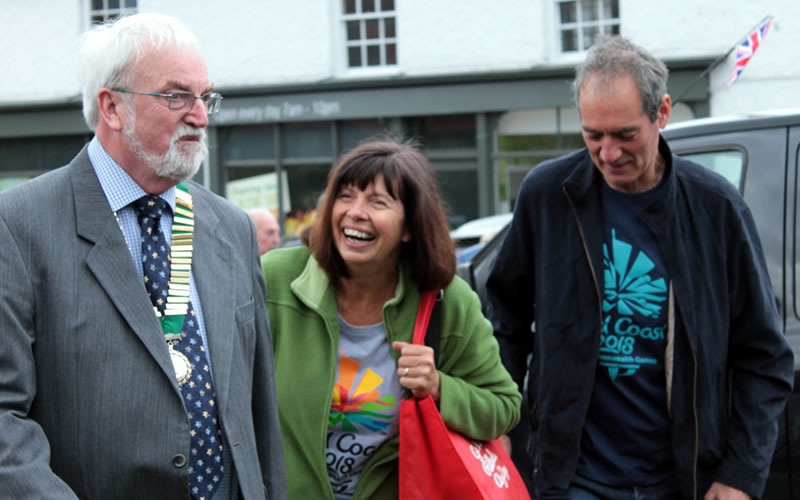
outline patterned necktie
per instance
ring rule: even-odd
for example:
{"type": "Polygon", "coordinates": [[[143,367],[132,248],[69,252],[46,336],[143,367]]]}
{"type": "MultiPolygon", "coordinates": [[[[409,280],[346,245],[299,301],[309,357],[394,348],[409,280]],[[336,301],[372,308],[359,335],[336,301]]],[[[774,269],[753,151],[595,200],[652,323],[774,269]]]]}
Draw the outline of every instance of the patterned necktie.
{"type": "MultiPolygon", "coordinates": [[[[192,497],[202,500],[211,499],[223,477],[224,469],[222,458],[223,444],[217,416],[215,389],[209,366],[191,302],[190,300],[180,340],[174,347],[185,354],[192,364],[191,378],[180,387],[191,428],[191,445],[188,474],[192,497]]],[[[160,218],[168,203],[158,196],[147,195],[133,202],[141,228],[142,262],[146,289],[154,306],[163,315],[166,305],[170,272],[169,261],[169,245],[159,227],[160,218]]]]}

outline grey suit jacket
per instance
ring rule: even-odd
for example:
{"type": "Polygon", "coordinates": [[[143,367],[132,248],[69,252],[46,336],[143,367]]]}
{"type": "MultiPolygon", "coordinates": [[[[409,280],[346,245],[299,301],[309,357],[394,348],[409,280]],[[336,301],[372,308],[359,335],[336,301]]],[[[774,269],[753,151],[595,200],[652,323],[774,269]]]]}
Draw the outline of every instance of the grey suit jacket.
{"type": "MultiPolygon", "coordinates": [[[[0,498],[172,499],[188,498],[186,458],[190,450],[189,425],[162,333],[126,245],[84,148],[69,165],[38,177],[0,195],[0,498]]],[[[189,182],[196,217],[193,271],[203,309],[222,427],[232,452],[236,481],[244,499],[285,498],[287,493],[275,395],[272,345],[265,307],[265,292],[253,226],[244,212],[198,185],[189,182]]]]}

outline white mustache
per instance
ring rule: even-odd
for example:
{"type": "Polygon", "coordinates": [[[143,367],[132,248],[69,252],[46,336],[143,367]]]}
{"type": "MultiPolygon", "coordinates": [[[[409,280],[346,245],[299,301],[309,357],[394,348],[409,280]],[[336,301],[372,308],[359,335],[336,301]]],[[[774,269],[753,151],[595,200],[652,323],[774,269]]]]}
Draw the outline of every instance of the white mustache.
{"type": "Polygon", "coordinates": [[[173,134],[173,143],[174,143],[186,137],[199,137],[200,141],[205,144],[207,137],[207,132],[205,128],[200,128],[184,125],[173,134]]]}

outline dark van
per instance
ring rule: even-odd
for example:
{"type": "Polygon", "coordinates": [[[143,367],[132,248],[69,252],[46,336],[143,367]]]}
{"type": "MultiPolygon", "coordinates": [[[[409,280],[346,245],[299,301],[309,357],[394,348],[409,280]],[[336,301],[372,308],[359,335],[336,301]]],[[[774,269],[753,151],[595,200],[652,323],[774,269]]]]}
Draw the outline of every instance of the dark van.
{"type": "MultiPolygon", "coordinates": [[[[767,500],[792,500],[800,497],[800,370],[800,109],[792,111],[692,120],[667,127],[663,133],[674,153],[694,161],[721,174],[739,188],[751,210],[758,228],[787,339],[795,354],[795,388],[780,423],[780,432],[769,478],[763,498],[767,500]]],[[[504,229],[469,261],[459,265],[458,274],[469,282],[485,302],[485,283],[505,232],[504,229]]]]}

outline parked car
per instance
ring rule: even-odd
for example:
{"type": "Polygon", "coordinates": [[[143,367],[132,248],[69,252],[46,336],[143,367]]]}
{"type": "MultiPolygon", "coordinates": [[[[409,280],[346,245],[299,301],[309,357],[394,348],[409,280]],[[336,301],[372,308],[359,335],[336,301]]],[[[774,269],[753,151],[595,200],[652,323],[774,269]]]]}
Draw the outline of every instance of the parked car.
{"type": "Polygon", "coordinates": [[[478,218],[464,223],[449,233],[458,248],[461,248],[479,243],[484,243],[490,239],[498,232],[510,223],[513,214],[509,212],[490,216],[478,218]]]}
{"type": "Polygon", "coordinates": [[[475,219],[462,224],[450,232],[450,236],[454,241],[456,245],[457,264],[468,263],[474,259],[476,254],[485,246],[487,242],[494,238],[497,233],[504,230],[510,223],[513,214],[509,212],[475,219]]]}
{"type": "MultiPolygon", "coordinates": [[[[791,500],[800,498],[800,157],[800,109],[769,113],[762,113],[743,116],[692,120],[667,127],[663,132],[674,153],[694,161],[723,175],[739,189],[751,210],[759,232],[785,333],[795,355],[795,387],[779,425],[780,431],[769,478],[763,498],[767,500],[791,500]]],[[[506,231],[501,231],[469,260],[460,264],[457,273],[471,284],[485,304],[485,283],[506,231]]]]}

